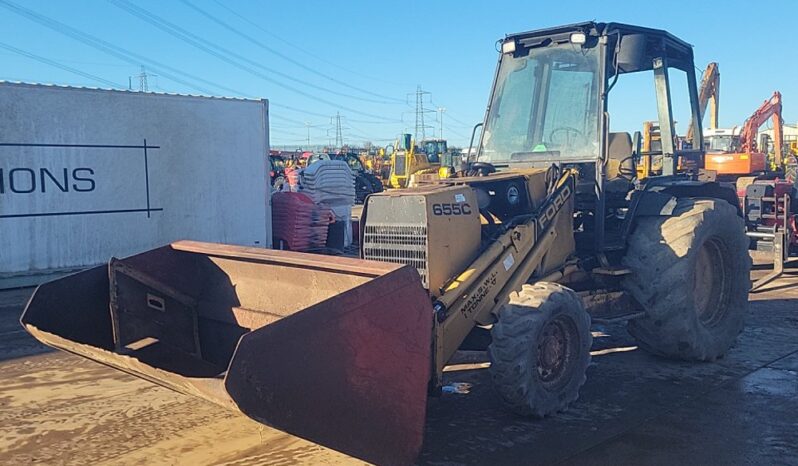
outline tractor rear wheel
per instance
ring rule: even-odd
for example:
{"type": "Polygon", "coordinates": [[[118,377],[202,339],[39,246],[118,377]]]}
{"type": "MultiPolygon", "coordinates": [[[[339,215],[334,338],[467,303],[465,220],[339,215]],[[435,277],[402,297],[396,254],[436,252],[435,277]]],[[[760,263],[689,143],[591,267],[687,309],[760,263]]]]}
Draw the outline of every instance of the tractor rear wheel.
{"type": "Polygon", "coordinates": [[[487,351],[491,362],[490,370],[495,388],[509,409],[521,415],[541,417],[563,410],[578,398],[579,389],[586,381],[586,370],[589,364],[592,339],[590,328],[590,317],[584,309],[580,298],[570,289],[555,283],[540,282],[533,285],[525,285],[521,291],[510,296],[509,302],[499,310],[497,321],[491,329],[492,341],[487,351]]]}
{"type": "Polygon", "coordinates": [[[687,360],[715,360],[729,350],[742,330],[747,312],[751,262],[744,224],[735,207],[721,199],[683,198],[678,201],[672,217],[641,217],[630,239],[624,263],[632,272],[624,281],[624,287],[644,308],[645,316],[630,321],[627,328],[644,349],[663,356],[687,360]]]}

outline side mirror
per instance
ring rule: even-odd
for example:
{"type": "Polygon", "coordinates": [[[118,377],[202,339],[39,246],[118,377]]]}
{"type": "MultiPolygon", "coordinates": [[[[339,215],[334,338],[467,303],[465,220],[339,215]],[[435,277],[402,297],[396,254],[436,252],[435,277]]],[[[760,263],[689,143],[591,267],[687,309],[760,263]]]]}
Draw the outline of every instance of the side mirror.
{"type": "Polygon", "coordinates": [[[622,36],[619,50],[616,56],[616,61],[619,69],[625,72],[631,72],[643,69],[650,68],[651,62],[646,62],[645,58],[647,53],[647,36],[644,34],[629,34],[622,36]]]}
{"type": "Polygon", "coordinates": [[[395,148],[393,144],[390,144],[386,146],[384,150],[385,155],[390,157],[394,152],[395,150],[395,148]]]}

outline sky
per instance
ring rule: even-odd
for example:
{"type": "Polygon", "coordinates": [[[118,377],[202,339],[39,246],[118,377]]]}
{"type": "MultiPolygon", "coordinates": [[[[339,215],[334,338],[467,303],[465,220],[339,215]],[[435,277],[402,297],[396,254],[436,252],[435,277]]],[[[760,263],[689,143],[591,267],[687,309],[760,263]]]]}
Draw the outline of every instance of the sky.
{"type": "MultiPolygon", "coordinates": [[[[798,123],[798,62],[795,58],[798,1],[701,0],[642,3],[636,0],[607,2],[572,0],[554,2],[505,0],[500,2],[454,1],[395,1],[113,0],[0,0],[0,59],[0,79],[109,88],[138,88],[142,65],[151,91],[270,99],[271,145],[306,145],[309,130],[311,145],[334,142],[336,115],[340,115],[344,142],[355,145],[368,141],[385,146],[403,132],[413,132],[416,124],[416,91],[421,86],[427,137],[440,135],[442,116],[443,134],[454,145],[467,146],[472,126],[483,118],[497,59],[496,42],[506,34],[588,20],[622,22],[668,30],[694,46],[696,66],[702,70],[710,61],[718,61],[721,74],[720,127],[738,125],[777,89],[783,94],[785,123],[798,123]]],[[[652,80],[620,79],[610,107],[613,130],[637,131],[644,120],[656,119],[652,80]]],[[[687,121],[686,93],[675,90],[673,96],[676,120],[687,121]]]]}

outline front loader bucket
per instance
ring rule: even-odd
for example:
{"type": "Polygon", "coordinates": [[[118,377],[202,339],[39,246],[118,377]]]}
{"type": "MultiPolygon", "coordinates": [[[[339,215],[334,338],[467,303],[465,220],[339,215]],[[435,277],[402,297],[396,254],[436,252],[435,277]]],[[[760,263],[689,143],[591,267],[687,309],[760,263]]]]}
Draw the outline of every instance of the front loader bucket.
{"type": "Polygon", "coordinates": [[[193,242],[179,242],[40,285],[31,299],[20,321],[41,342],[113,367],[183,393],[198,396],[243,413],[263,423],[367,461],[383,464],[411,463],[421,448],[430,367],[432,307],[415,269],[405,266],[354,259],[193,242]]]}

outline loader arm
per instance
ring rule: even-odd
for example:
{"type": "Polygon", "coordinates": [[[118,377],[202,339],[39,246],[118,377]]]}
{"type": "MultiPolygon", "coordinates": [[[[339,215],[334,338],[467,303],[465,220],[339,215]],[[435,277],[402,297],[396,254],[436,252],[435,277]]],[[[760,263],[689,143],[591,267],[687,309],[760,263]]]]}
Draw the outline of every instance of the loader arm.
{"type": "Polygon", "coordinates": [[[457,350],[470,331],[478,324],[486,325],[495,322],[494,314],[507,300],[510,293],[517,290],[535,274],[557,236],[556,219],[562,215],[572,216],[575,176],[569,172],[561,177],[554,189],[534,214],[517,217],[509,222],[503,233],[459,275],[444,286],[443,293],[435,303],[433,381],[432,387],[440,387],[443,368],[457,350]]]}

